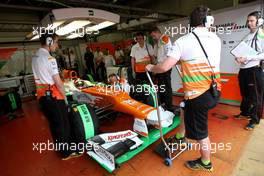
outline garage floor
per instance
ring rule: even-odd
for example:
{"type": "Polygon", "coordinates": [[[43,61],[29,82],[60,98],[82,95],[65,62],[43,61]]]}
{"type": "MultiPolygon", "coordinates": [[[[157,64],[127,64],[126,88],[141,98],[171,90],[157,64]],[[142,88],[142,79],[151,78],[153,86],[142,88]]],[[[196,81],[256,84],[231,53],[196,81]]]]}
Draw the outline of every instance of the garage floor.
{"type": "MultiPolygon", "coordinates": [[[[113,173],[114,175],[131,176],[149,176],[169,175],[178,176],[199,176],[204,175],[225,176],[232,175],[237,176],[252,175],[261,176],[264,172],[263,149],[261,155],[261,147],[264,143],[264,136],[263,131],[264,127],[263,120],[261,125],[254,132],[250,132],[243,129],[247,122],[243,120],[239,121],[233,119],[231,115],[239,113],[239,108],[232,106],[220,104],[209,113],[209,133],[211,138],[211,142],[224,144],[231,143],[232,151],[218,151],[212,155],[212,161],[214,165],[214,170],[213,174],[202,172],[194,172],[185,168],[184,163],[186,160],[198,158],[200,151],[187,151],[174,161],[172,166],[168,167],[163,164],[163,159],[154,153],[153,150],[157,142],[149,148],[126,163],[119,169],[113,173]],[[222,119],[223,114],[227,116],[227,119],[222,119]],[[250,171],[254,170],[254,174],[250,171]]],[[[51,139],[47,121],[39,109],[36,101],[28,101],[23,104],[23,109],[26,116],[5,123],[0,126],[0,144],[1,148],[0,152],[1,160],[0,173],[4,176],[13,176],[17,175],[36,176],[57,175],[69,176],[76,175],[110,175],[95,162],[86,155],[78,158],[67,161],[62,161],[58,154],[52,151],[45,151],[41,154],[36,151],[32,151],[33,147],[33,143],[42,142],[46,142],[51,139]]],[[[132,118],[123,114],[122,117],[117,118],[115,122],[111,121],[104,122],[104,131],[111,131],[124,130],[128,128],[132,128],[132,118]]],[[[175,97],[174,103],[179,102],[180,99],[175,97]]],[[[171,133],[169,134],[174,134],[176,130],[171,133]]]]}

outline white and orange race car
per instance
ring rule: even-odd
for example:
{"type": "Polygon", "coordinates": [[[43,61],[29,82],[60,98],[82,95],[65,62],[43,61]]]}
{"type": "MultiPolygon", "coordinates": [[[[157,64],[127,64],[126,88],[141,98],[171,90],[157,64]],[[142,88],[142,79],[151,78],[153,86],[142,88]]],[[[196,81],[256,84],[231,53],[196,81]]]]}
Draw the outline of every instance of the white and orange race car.
{"type": "Polygon", "coordinates": [[[162,128],[164,134],[165,134],[174,129],[179,125],[180,121],[178,117],[176,117],[174,113],[165,110],[160,106],[157,107],[155,96],[153,96],[155,90],[148,85],[144,85],[142,90],[148,91],[148,95],[154,100],[154,107],[135,100],[131,98],[127,92],[123,91],[123,89],[117,90],[110,85],[106,85],[101,83],[93,83],[86,80],[76,79],[72,79],[64,83],[65,89],[68,95],[70,101],[76,102],[76,105],[72,106],[73,110],[79,118],[75,119],[80,126],[79,132],[83,139],[94,146],[93,150],[86,152],[103,167],[111,173],[117,167],[115,166],[124,163],[156,141],[160,138],[160,133],[158,129],[162,128]],[[134,119],[133,129],[131,130],[114,133],[98,134],[98,124],[97,120],[111,114],[111,112],[118,112],[131,115],[134,119]],[[159,123],[157,111],[159,107],[160,119],[159,123]],[[150,130],[149,126],[155,127],[150,130]]]}

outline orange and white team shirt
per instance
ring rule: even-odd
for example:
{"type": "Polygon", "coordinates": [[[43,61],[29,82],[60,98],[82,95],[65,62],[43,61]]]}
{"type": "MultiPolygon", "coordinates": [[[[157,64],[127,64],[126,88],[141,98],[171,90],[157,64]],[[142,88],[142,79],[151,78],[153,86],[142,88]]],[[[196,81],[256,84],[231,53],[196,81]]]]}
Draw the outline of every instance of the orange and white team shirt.
{"type": "Polygon", "coordinates": [[[172,46],[171,40],[170,40],[169,36],[165,35],[162,35],[158,41],[157,44],[154,45],[154,55],[157,59],[157,63],[159,63],[163,61],[166,57],[169,51],[172,46]]]}
{"type": "Polygon", "coordinates": [[[151,58],[149,57],[154,55],[153,47],[151,45],[147,44],[144,45],[144,47],[140,47],[140,46],[138,43],[132,46],[130,57],[135,58],[135,72],[139,72],[140,73],[145,72],[145,67],[149,64],[151,63],[151,58]]]}
{"type": "Polygon", "coordinates": [[[215,33],[209,32],[207,28],[203,27],[195,28],[193,32],[195,32],[199,38],[207,54],[212,67],[212,69],[211,68],[201,47],[198,41],[192,33],[190,33],[182,37],[175,41],[173,45],[169,51],[167,55],[175,59],[180,62],[182,74],[183,90],[184,88],[185,99],[192,99],[198,97],[209,89],[212,81],[211,77],[213,73],[212,70],[213,69],[216,77],[215,82],[216,80],[218,87],[216,88],[220,91],[221,90],[220,73],[220,60],[221,46],[221,42],[219,38],[215,33]]]}
{"type": "Polygon", "coordinates": [[[53,76],[57,74],[59,74],[57,63],[55,58],[51,56],[47,49],[43,49],[45,48],[40,48],[36,53],[36,54],[32,59],[32,70],[33,72],[36,85],[37,93],[37,97],[38,99],[43,96],[45,96],[45,92],[50,89],[52,91],[53,97],[57,98],[58,100],[62,100],[65,98],[64,97],[59,91],[55,85],[55,83],[52,77],[53,76]]]}

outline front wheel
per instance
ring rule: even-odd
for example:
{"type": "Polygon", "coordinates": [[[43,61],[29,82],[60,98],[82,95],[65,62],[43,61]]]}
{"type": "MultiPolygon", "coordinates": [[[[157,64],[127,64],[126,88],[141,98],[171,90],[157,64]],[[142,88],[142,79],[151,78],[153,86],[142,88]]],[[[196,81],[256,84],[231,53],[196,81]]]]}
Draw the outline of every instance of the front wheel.
{"type": "Polygon", "coordinates": [[[71,126],[74,133],[74,135],[76,139],[76,141],[85,143],[89,138],[93,137],[99,133],[99,122],[97,117],[92,107],[87,104],[72,104],[71,107],[71,126]]]}

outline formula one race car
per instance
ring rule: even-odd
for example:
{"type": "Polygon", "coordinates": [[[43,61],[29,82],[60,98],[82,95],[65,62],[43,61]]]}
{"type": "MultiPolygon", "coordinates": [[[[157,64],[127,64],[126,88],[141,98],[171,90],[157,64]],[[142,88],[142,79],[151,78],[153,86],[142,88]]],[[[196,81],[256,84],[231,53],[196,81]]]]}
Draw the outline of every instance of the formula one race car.
{"type": "MultiPolygon", "coordinates": [[[[100,165],[110,172],[115,171],[116,166],[124,163],[156,141],[160,138],[160,132],[158,129],[162,128],[163,134],[165,134],[177,127],[180,122],[178,117],[175,117],[175,114],[169,111],[164,110],[164,109],[155,102],[154,107],[135,100],[130,97],[128,93],[122,90],[116,90],[113,86],[100,83],[96,83],[85,80],[77,79],[72,79],[65,83],[65,89],[67,93],[68,101],[75,102],[72,106],[76,118],[75,119],[76,127],[80,137],[86,142],[93,145],[93,150],[87,152],[89,156],[96,160],[100,165]],[[134,118],[133,131],[130,130],[113,133],[98,134],[99,130],[98,121],[99,120],[115,112],[117,112],[131,115],[134,118]],[[155,127],[149,130],[149,126],[155,127]],[[160,116],[158,117],[158,111],[160,116]]],[[[147,90],[152,98],[157,102],[154,95],[156,91],[151,87],[145,85],[145,90],[147,90]]]]}

